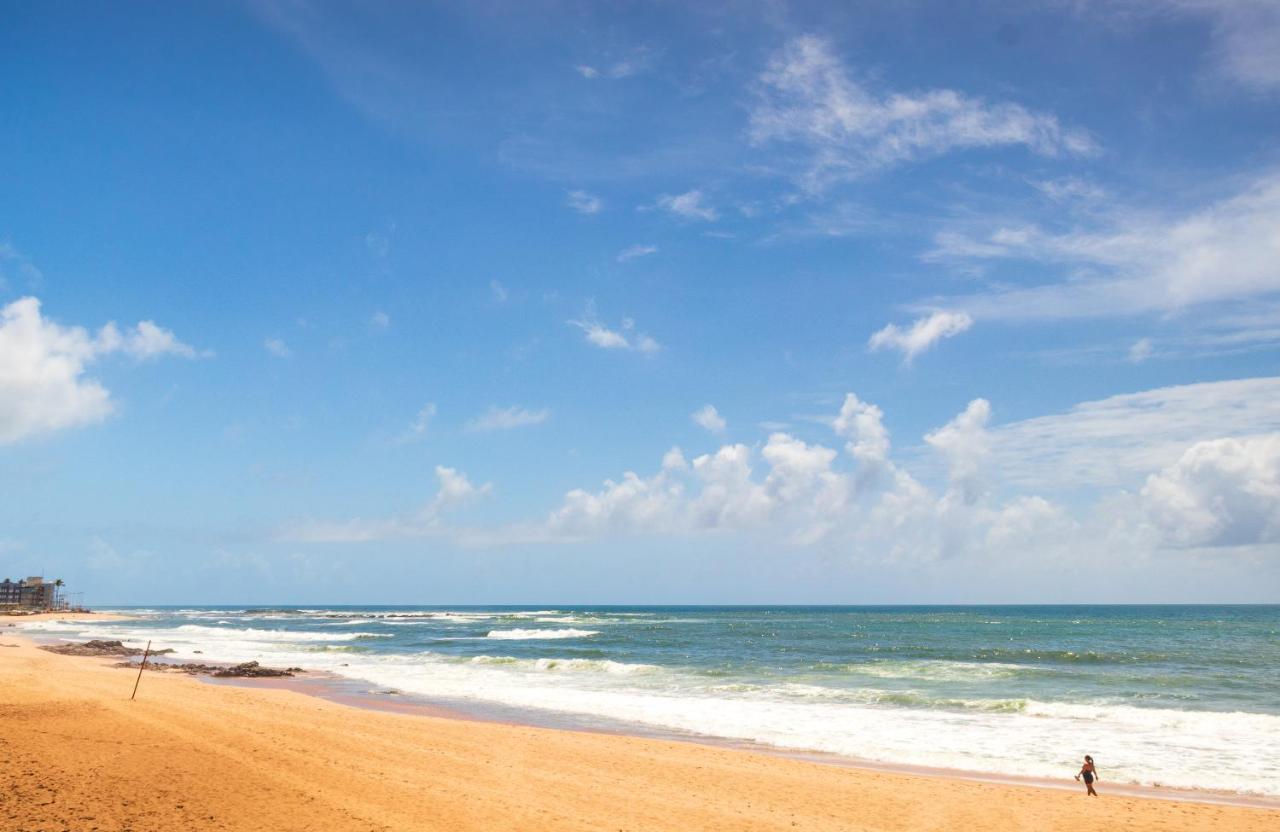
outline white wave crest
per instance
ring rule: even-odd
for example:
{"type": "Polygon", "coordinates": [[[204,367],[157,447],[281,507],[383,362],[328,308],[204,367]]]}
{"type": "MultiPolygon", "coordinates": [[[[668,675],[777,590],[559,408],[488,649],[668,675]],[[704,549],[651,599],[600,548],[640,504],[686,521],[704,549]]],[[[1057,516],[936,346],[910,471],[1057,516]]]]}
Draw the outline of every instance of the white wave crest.
{"type": "Polygon", "coordinates": [[[486,637],[490,639],[511,640],[560,639],[570,639],[591,637],[597,635],[598,631],[569,628],[557,629],[522,629],[517,628],[505,630],[491,630],[486,637]]]}
{"type": "Polygon", "coordinates": [[[552,658],[524,659],[502,656],[482,656],[470,658],[469,663],[480,665],[494,665],[523,670],[550,672],[562,671],[577,672],[597,672],[618,675],[628,675],[656,673],[663,669],[654,665],[634,663],[625,663],[608,660],[569,658],[552,658]]]}

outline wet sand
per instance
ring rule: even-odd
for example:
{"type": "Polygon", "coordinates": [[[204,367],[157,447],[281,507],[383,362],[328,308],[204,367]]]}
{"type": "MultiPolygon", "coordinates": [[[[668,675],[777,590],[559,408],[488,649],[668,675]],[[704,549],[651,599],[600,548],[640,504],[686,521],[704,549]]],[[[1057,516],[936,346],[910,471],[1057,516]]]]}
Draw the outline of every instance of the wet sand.
{"type": "Polygon", "coordinates": [[[135,675],[104,660],[48,654],[7,628],[0,631],[0,649],[0,828],[37,832],[48,830],[603,830],[948,830],[963,827],[1008,830],[1106,828],[1133,830],[1229,829],[1244,832],[1280,828],[1280,810],[1113,795],[1091,800],[1079,792],[829,765],[743,750],[681,742],[358,709],[282,687],[210,685],[185,676],[145,673],[136,702],[128,699],[135,675]]]}

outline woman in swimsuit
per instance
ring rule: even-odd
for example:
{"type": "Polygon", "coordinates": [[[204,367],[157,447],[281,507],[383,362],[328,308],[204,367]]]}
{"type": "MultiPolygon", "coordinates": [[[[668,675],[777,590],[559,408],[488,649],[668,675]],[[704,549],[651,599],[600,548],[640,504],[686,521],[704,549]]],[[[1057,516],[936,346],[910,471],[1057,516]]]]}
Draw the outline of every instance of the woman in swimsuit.
{"type": "Polygon", "coordinates": [[[1078,782],[1083,777],[1087,790],[1087,794],[1091,796],[1098,796],[1093,786],[1094,779],[1099,779],[1092,756],[1086,755],[1081,770],[1075,777],[1078,782]]]}

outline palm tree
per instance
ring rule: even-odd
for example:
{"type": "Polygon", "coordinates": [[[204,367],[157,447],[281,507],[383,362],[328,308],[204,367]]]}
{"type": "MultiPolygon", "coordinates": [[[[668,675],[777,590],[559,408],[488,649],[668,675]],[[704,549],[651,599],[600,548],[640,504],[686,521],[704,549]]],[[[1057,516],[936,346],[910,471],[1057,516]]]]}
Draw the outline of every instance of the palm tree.
{"type": "Polygon", "coordinates": [[[61,587],[66,586],[63,580],[59,578],[54,581],[54,608],[58,609],[58,592],[61,587]]]}

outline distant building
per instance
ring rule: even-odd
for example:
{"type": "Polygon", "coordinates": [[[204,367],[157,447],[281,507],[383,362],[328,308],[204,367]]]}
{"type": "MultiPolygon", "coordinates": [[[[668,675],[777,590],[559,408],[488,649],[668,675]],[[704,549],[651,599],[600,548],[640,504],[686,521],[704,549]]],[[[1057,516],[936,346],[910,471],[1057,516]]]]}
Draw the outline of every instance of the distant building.
{"type": "Polygon", "coordinates": [[[53,582],[45,582],[42,576],[34,576],[14,582],[7,578],[0,582],[0,608],[43,609],[55,609],[57,585],[53,582]]]}

